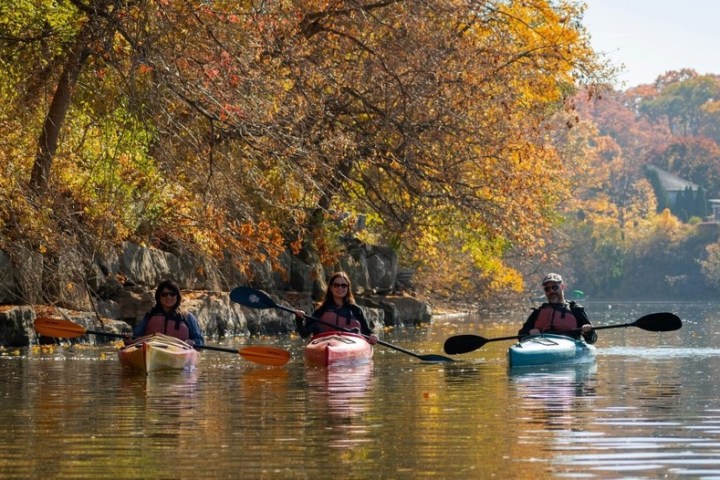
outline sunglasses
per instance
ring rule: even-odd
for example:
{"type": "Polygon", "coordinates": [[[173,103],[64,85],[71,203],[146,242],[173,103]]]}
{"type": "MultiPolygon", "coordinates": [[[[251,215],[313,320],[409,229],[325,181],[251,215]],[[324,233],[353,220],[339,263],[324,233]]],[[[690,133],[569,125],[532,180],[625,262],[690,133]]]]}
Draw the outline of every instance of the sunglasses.
{"type": "Polygon", "coordinates": [[[334,288],[347,288],[349,285],[346,283],[333,283],[332,286],[334,288]]]}
{"type": "Polygon", "coordinates": [[[161,298],[162,297],[176,297],[177,295],[177,293],[176,292],[164,291],[160,293],[161,298]]]}
{"type": "Polygon", "coordinates": [[[546,293],[552,291],[557,291],[560,289],[560,285],[559,284],[556,284],[552,285],[544,286],[543,288],[546,293]]]}

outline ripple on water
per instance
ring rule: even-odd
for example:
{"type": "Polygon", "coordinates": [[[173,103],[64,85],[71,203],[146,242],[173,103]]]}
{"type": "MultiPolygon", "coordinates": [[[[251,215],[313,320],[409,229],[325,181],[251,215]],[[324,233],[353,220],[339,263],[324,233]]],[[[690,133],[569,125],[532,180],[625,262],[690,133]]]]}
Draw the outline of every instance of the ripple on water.
{"type": "Polygon", "coordinates": [[[671,347],[648,348],[638,347],[609,347],[598,351],[598,355],[607,356],[629,356],[644,360],[659,359],[720,356],[720,349],[716,348],[693,348],[671,347]]]}

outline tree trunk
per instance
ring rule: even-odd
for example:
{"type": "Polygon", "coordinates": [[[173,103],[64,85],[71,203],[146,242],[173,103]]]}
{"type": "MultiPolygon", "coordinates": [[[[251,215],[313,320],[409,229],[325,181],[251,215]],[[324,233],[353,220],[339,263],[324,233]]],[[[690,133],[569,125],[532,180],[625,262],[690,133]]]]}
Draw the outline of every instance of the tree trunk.
{"type": "Polygon", "coordinates": [[[351,171],[353,166],[352,160],[346,158],[341,161],[335,174],[328,182],[323,190],[317,205],[313,212],[310,223],[310,230],[314,231],[322,225],[323,221],[324,213],[329,210],[332,200],[351,171]]]}
{"type": "Polygon", "coordinates": [[[333,198],[341,187],[342,183],[350,173],[353,167],[353,161],[348,158],[344,158],[340,163],[334,176],[330,178],[323,189],[317,205],[312,212],[306,226],[306,230],[309,234],[307,239],[304,243],[300,257],[303,258],[307,256],[308,251],[315,251],[315,240],[318,236],[323,224],[325,214],[329,209],[333,198]]]}
{"type": "Polygon", "coordinates": [[[72,94],[79,74],[83,64],[87,57],[87,44],[90,37],[92,21],[86,24],[79,34],[76,43],[70,52],[66,61],[38,140],[38,150],[31,174],[30,188],[36,195],[46,191],[52,163],[57,149],[59,135],[72,98],[72,94]]]}

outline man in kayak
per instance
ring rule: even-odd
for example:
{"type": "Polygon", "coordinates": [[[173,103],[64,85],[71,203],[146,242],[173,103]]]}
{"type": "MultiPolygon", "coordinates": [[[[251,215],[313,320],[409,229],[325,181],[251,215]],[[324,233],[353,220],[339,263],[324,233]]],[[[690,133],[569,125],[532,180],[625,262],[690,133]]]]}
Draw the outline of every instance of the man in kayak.
{"type": "Polygon", "coordinates": [[[305,312],[301,310],[295,311],[296,316],[297,330],[302,338],[333,330],[351,330],[366,336],[368,341],[372,345],[377,344],[378,338],[373,332],[362,311],[355,303],[349,276],[344,272],[336,272],[331,276],[321,305],[313,312],[313,316],[323,321],[323,323],[315,322],[310,318],[306,318],[305,312]],[[331,325],[339,327],[334,329],[331,325]]]}
{"type": "Polygon", "coordinates": [[[152,334],[157,332],[178,338],[192,345],[204,346],[204,340],[196,317],[191,313],[180,309],[182,298],[179,287],[176,283],[170,280],[164,280],[158,286],[155,293],[156,304],[151,310],[147,312],[142,320],[133,330],[133,336],[138,337],[152,334]]]}
{"type": "Polygon", "coordinates": [[[542,285],[547,301],[532,312],[518,333],[518,335],[536,335],[542,333],[551,333],[567,335],[578,339],[581,333],[585,341],[589,344],[595,343],[597,339],[597,333],[593,328],[584,308],[573,301],[567,302],[564,296],[565,285],[561,276],[556,273],[549,273],[542,279],[542,285]],[[581,332],[570,332],[579,328],[581,332]]]}

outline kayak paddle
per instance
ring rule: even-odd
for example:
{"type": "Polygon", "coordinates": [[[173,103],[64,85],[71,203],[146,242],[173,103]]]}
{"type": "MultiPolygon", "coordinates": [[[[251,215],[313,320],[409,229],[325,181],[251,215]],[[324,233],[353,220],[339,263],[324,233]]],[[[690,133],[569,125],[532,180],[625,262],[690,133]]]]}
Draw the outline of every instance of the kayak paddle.
{"type": "MultiPolygon", "coordinates": [[[[658,332],[672,331],[680,329],[682,325],[682,321],[677,315],[667,312],[650,313],[642,317],[631,323],[614,325],[593,327],[594,330],[630,327],[637,327],[647,331],[658,332]]],[[[477,335],[465,334],[449,337],[444,344],[444,351],[449,354],[459,354],[471,352],[480,348],[487,343],[496,341],[520,339],[529,335],[519,335],[487,339],[477,335]]],[[[552,332],[555,333],[578,333],[582,329],[576,329],[565,332],[552,332]]]]}
{"type": "MultiPolygon", "coordinates": [[[[89,330],[81,325],[68,320],[57,319],[40,317],[35,320],[34,327],[37,333],[41,336],[63,338],[74,338],[89,334],[100,335],[118,338],[127,338],[127,336],[122,334],[108,332],[89,330]]],[[[200,350],[212,350],[238,354],[249,361],[265,365],[280,366],[288,362],[290,358],[290,352],[276,347],[266,346],[250,346],[244,347],[238,350],[234,349],[205,345],[201,346],[193,344],[193,348],[200,350]]]]}
{"type": "MultiPolygon", "coordinates": [[[[230,293],[230,297],[232,301],[244,306],[252,308],[261,309],[277,308],[294,314],[296,310],[278,304],[264,291],[243,286],[233,289],[230,293]]],[[[379,340],[377,343],[427,362],[453,362],[453,359],[441,355],[431,354],[424,355],[412,352],[392,344],[379,340]]],[[[326,322],[312,316],[305,314],[305,318],[330,327],[340,331],[348,332],[352,332],[351,330],[326,322]]],[[[362,335],[367,339],[368,335],[362,335]]]]}

